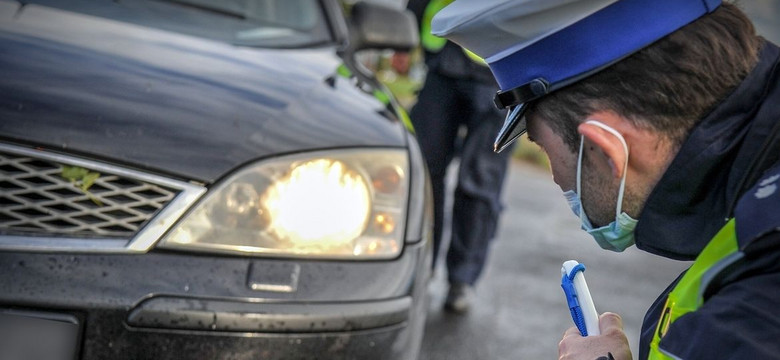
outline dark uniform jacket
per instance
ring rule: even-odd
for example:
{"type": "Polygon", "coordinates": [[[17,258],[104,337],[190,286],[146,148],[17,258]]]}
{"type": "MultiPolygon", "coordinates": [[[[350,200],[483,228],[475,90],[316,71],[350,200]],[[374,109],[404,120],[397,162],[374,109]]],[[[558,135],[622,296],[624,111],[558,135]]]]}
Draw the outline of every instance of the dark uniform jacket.
{"type": "MultiPolygon", "coordinates": [[[[662,340],[662,348],[684,359],[763,359],[780,358],[780,49],[767,41],[762,48],[758,64],[739,86],[694,128],[649,198],[639,219],[635,234],[637,248],[672,259],[693,260],[696,256],[730,218],[735,217],[738,243],[745,256],[742,262],[727,271],[707,293],[702,307],[677,319],[671,326],[662,340]]],[[[667,295],[679,278],[656,301],[647,312],[642,329],[639,359],[647,359],[650,344],[667,295]]]]}

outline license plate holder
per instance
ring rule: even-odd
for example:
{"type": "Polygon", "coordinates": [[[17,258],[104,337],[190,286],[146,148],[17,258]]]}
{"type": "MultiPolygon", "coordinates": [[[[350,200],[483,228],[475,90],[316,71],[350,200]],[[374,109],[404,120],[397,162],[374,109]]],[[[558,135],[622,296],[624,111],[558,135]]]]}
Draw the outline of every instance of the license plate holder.
{"type": "Polygon", "coordinates": [[[0,349],[2,349],[2,359],[9,360],[34,359],[39,360],[74,360],[77,352],[80,329],[80,325],[78,320],[74,315],[44,312],[12,310],[8,309],[0,309],[0,349]]]}

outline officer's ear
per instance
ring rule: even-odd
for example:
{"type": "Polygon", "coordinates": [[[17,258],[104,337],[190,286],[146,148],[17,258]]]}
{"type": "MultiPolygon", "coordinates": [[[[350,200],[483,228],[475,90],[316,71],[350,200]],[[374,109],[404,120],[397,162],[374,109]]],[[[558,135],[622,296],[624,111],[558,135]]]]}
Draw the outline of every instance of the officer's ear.
{"type": "Polygon", "coordinates": [[[618,179],[622,177],[626,167],[627,157],[627,153],[624,147],[624,139],[622,140],[623,135],[613,127],[608,124],[616,122],[609,118],[617,116],[613,114],[608,114],[605,116],[590,116],[588,121],[584,122],[578,126],[578,132],[585,137],[585,149],[589,145],[595,146],[605,158],[611,170],[612,175],[618,179]]]}

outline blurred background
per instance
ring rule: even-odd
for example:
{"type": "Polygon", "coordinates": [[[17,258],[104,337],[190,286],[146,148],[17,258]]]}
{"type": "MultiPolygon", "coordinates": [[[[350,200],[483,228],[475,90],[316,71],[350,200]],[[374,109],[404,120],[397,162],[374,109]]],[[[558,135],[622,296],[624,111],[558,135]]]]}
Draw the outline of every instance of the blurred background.
{"type": "MultiPolygon", "coordinates": [[[[410,54],[406,72],[400,73],[393,69],[404,67],[404,64],[393,64],[393,61],[399,61],[392,51],[377,52],[373,51],[360,54],[361,60],[365,66],[377,72],[378,79],[386,85],[394,94],[402,105],[409,111],[414,104],[416,99],[415,95],[424,81],[426,70],[422,60],[422,52],[418,50],[410,54]]],[[[739,0],[730,2],[737,4],[753,21],[759,34],[776,44],[780,44],[780,0],[739,0]]],[[[539,166],[546,169],[548,166],[546,158],[536,146],[526,141],[519,141],[514,154],[516,158],[539,166]]],[[[396,8],[406,8],[407,0],[361,0],[376,3],[396,8]]],[[[359,0],[342,0],[347,8],[359,0]]],[[[492,101],[492,99],[485,99],[485,101],[492,101]]]]}

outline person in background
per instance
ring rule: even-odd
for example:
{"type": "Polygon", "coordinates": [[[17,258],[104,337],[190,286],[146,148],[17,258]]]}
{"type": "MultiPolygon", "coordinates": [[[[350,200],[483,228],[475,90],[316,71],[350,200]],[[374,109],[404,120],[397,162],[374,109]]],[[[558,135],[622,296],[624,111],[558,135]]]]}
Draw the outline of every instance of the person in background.
{"type": "Polygon", "coordinates": [[[444,306],[446,310],[457,313],[467,312],[473,299],[475,286],[486,264],[491,240],[495,237],[502,206],[500,199],[511,151],[495,155],[490,146],[490,141],[503,122],[504,113],[488,102],[498,89],[490,70],[482,59],[452,43],[430,34],[430,21],[434,14],[453,0],[410,0],[407,8],[414,12],[421,27],[421,40],[427,72],[425,82],[410,113],[413,125],[430,173],[434,199],[434,270],[443,242],[447,169],[455,158],[459,159],[457,181],[452,201],[450,238],[446,258],[446,265],[449,288],[444,306]]]}
{"type": "MultiPolygon", "coordinates": [[[[525,131],[548,154],[554,177],[582,226],[602,248],[619,252],[635,244],[640,250],[678,260],[694,261],[657,299],[644,317],[638,359],[780,359],[780,313],[778,309],[780,289],[780,48],[756,34],[753,24],[736,5],[715,0],[583,0],[563,1],[459,0],[436,14],[431,32],[448,38],[484,57],[502,89],[493,101],[511,111],[493,146],[499,152],[525,131]]],[[[559,344],[559,359],[633,359],[619,315],[610,312],[600,315],[600,335],[583,337],[575,327],[566,330],[559,344]]]]}

